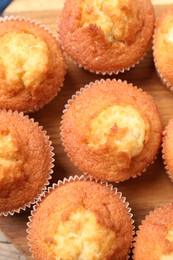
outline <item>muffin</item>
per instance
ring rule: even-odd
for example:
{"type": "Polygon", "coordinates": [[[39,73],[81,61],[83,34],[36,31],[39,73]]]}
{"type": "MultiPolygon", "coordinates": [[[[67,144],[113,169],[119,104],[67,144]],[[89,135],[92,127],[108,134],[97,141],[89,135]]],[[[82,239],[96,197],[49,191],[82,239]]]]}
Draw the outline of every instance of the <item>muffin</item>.
{"type": "Polygon", "coordinates": [[[55,37],[48,28],[33,20],[16,17],[6,17],[0,19],[0,109],[8,109],[26,112],[31,112],[37,110],[42,107],[54,98],[62,85],[66,71],[66,67],[60,46],[55,37]]]}
{"type": "Polygon", "coordinates": [[[162,127],[159,114],[152,98],[140,89],[138,89],[125,81],[117,80],[103,80],[93,83],[76,93],[68,103],[64,112],[61,124],[61,134],[63,144],[68,155],[76,166],[84,173],[99,179],[116,182],[124,181],[131,177],[135,177],[145,170],[148,165],[153,161],[160,146],[162,127]]]}
{"type": "Polygon", "coordinates": [[[163,140],[162,147],[163,147],[162,151],[164,164],[165,164],[166,170],[171,180],[173,181],[173,153],[172,149],[173,145],[173,119],[171,119],[170,121],[169,119],[168,125],[166,127],[164,132],[163,133],[163,140]]]}
{"type": "Polygon", "coordinates": [[[156,69],[163,83],[171,90],[172,90],[173,82],[173,74],[172,70],[173,64],[173,58],[172,54],[173,46],[173,8],[171,8],[166,12],[165,12],[157,19],[156,24],[153,43],[153,53],[156,69]]]}
{"type": "Polygon", "coordinates": [[[98,183],[88,179],[80,178],[76,176],[75,178],[70,178],[55,186],[49,192],[42,200],[37,208],[35,208],[30,219],[28,234],[29,243],[34,260],[42,259],[49,260],[59,259],[63,260],[68,259],[95,259],[100,260],[117,259],[122,260],[127,259],[132,242],[133,228],[130,210],[124,198],[110,185],[98,183]]]}
{"type": "Polygon", "coordinates": [[[0,115],[0,189],[0,214],[6,215],[15,213],[30,206],[46,187],[45,187],[49,182],[52,165],[53,160],[52,157],[53,156],[51,144],[49,138],[40,126],[32,120],[20,113],[8,111],[8,112],[0,110],[0,115]]]}
{"type": "Polygon", "coordinates": [[[169,260],[173,259],[173,203],[167,204],[161,207],[156,209],[150,213],[142,223],[137,234],[134,252],[134,260],[169,260]]]}
{"type": "Polygon", "coordinates": [[[155,17],[154,14],[154,10],[150,0],[120,0],[116,1],[106,0],[107,1],[99,0],[66,0],[62,12],[59,24],[60,41],[63,48],[70,58],[80,66],[92,72],[104,74],[108,73],[109,74],[121,72],[134,66],[144,55],[149,45],[153,33],[155,17]]]}

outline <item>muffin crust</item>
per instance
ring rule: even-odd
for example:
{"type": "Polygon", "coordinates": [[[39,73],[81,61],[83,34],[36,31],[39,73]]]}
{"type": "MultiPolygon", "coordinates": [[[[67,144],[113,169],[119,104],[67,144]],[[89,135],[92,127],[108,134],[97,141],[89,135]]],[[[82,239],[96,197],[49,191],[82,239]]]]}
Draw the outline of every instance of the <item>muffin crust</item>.
{"type": "Polygon", "coordinates": [[[93,72],[100,73],[116,73],[121,70],[126,69],[132,66],[142,58],[148,47],[153,33],[154,25],[154,11],[150,0],[118,0],[114,1],[92,0],[66,0],[61,17],[59,30],[60,34],[61,44],[66,53],[80,66],[93,72]]]}
{"type": "Polygon", "coordinates": [[[172,69],[173,63],[172,51],[173,47],[173,8],[171,8],[166,12],[164,13],[157,19],[156,24],[155,32],[154,36],[153,47],[154,52],[153,52],[155,64],[159,74],[162,79],[166,81],[169,85],[173,85],[173,73],[172,69]]]}
{"type": "Polygon", "coordinates": [[[163,136],[163,145],[162,143],[163,148],[162,152],[163,156],[164,164],[165,162],[166,169],[168,172],[169,177],[173,180],[173,155],[172,151],[173,143],[173,119],[169,120],[168,124],[165,129],[163,136]]]}
{"type": "Polygon", "coordinates": [[[62,121],[62,126],[61,130],[62,140],[65,150],[72,161],[82,172],[103,180],[118,182],[123,181],[131,177],[136,177],[140,172],[145,170],[148,165],[153,161],[160,146],[162,126],[159,114],[152,98],[140,90],[125,82],[113,80],[101,80],[91,84],[76,94],[66,107],[62,121]],[[114,111],[116,109],[117,116],[114,111]],[[80,124],[78,123],[80,119],[80,124]]]}
{"type": "Polygon", "coordinates": [[[52,100],[56,95],[62,85],[66,71],[66,67],[60,47],[56,39],[49,30],[46,29],[36,21],[32,21],[21,18],[5,19],[0,22],[0,99],[0,109],[8,109],[29,112],[37,110],[52,100]]]}
{"type": "Polygon", "coordinates": [[[172,259],[173,255],[173,213],[172,215],[173,209],[173,204],[171,203],[172,204],[168,204],[156,209],[150,213],[142,223],[137,234],[134,253],[134,260],[147,260],[145,259],[152,260],[168,260],[172,259]]]}
{"type": "Polygon", "coordinates": [[[49,260],[60,259],[67,259],[65,256],[64,251],[69,249],[68,259],[84,259],[87,255],[87,259],[114,259],[115,257],[120,260],[126,259],[131,245],[133,229],[129,211],[127,208],[127,204],[123,202],[119,195],[114,192],[110,188],[92,181],[81,180],[81,181],[70,182],[55,188],[40,204],[31,219],[29,231],[29,241],[34,259],[39,260],[44,259],[49,260]],[[67,240],[66,241],[69,246],[69,239],[76,242],[76,246],[69,248],[68,246],[60,252],[60,250],[56,250],[55,246],[59,241],[59,248],[63,241],[62,239],[62,233],[66,235],[67,240]],[[82,236],[77,236],[76,233],[81,231],[83,230],[82,236]],[[103,238],[108,243],[102,243],[103,238]],[[83,250],[79,252],[79,248],[83,250]],[[78,256],[74,254],[78,252],[78,256]],[[59,233],[57,235],[57,229],[59,233]]]}
{"type": "Polygon", "coordinates": [[[25,207],[35,200],[47,183],[48,177],[49,179],[52,165],[52,150],[49,139],[38,125],[22,114],[2,111],[0,113],[0,189],[0,214],[8,214],[8,212],[13,212],[25,207]]]}

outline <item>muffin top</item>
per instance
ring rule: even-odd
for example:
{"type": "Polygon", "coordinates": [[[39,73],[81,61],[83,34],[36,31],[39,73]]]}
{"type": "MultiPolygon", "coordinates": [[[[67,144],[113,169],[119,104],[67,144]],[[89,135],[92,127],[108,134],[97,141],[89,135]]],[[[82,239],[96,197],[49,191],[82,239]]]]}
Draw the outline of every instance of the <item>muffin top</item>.
{"type": "Polygon", "coordinates": [[[148,122],[145,121],[137,110],[132,106],[122,104],[124,105],[112,105],[104,109],[97,114],[91,121],[90,128],[88,132],[88,145],[94,149],[99,149],[100,146],[107,144],[112,145],[118,152],[124,151],[128,151],[130,157],[137,156],[143,149],[144,145],[148,138],[149,126],[148,122]]]}
{"type": "Polygon", "coordinates": [[[163,207],[159,208],[155,209],[154,211],[150,213],[142,223],[137,234],[134,253],[134,260],[147,260],[145,259],[152,260],[169,260],[173,259],[173,203],[162,206],[163,207]]]}
{"type": "Polygon", "coordinates": [[[91,84],[76,94],[67,106],[63,117],[61,133],[63,143],[68,154],[76,166],[83,172],[100,179],[117,182],[125,180],[133,176],[134,177],[148,166],[153,160],[160,145],[162,128],[159,114],[152,98],[140,90],[125,82],[113,80],[101,80],[91,84]],[[80,124],[78,123],[80,119],[80,124]]]}
{"type": "Polygon", "coordinates": [[[52,165],[52,154],[49,139],[38,125],[22,114],[13,113],[11,112],[1,111],[0,114],[0,186],[0,213],[12,212],[17,210],[22,207],[26,206],[36,198],[41,192],[46,183],[49,176],[52,165]]]}
{"type": "Polygon", "coordinates": [[[48,71],[49,51],[47,46],[45,42],[37,37],[36,37],[31,34],[23,32],[9,32],[0,37],[0,61],[3,66],[3,74],[8,84],[14,86],[16,83],[16,91],[21,89],[30,88],[36,88],[44,79],[45,75],[48,71]]]}
{"type": "Polygon", "coordinates": [[[173,179],[173,153],[172,149],[173,145],[173,119],[170,119],[168,123],[164,132],[163,141],[163,159],[166,165],[166,167],[168,171],[168,173],[171,179],[173,179]]]}
{"type": "Polygon", "coordinates": [[[130,214],[126,203],[124,203],[119,194],[104,185],[91,181],[82,180],[63,184],[59,187],[57,187],[42,201],[31,219],[29,231],[29,241],[34,259],[40,259],[40,257],[47,259],[113,259],[116,255],[117,259],[125,259],[128,255],[132,240],[132,232],[133,228],[130,214]]]}
{"type": "Polygon", "coordinates": [[[2,19],[0,23],[0,108],[9,109],[28,112],[37,110],[50,101],[57,93],[63,82],[66,68],[63,56],[58,42],[51,32],[37,22],[18,18],[2,19]]]}
{"type": "Polygon", "coordinates": [[[142,28],[142,24],[139,17],[137,16],[137,12],[140,7],[137,7],[138,1],[119,0],[113,1],[109,0],[105,1],[101,0],[86,0],[82,2],[82,7],[81,22],[80,27],[87,27],[91,24],[95,25],[101,29],[106,39],[110,42],[118,41],[119,42],[124,43],[129,41],[134,42],[135,38],[136,31],[142,28]],[[134,27],[132,31],[132,23],[134,27]]]}
{"type": "Polygon", "coordinates": [[[107,1],[99,0],[66,0],[60,21],[60,32],[61,44],[68,55],[81,66],[93,72],[109,73],[116,72],[134,65],[145,53],[153,33],[154,23],[154,11],[150,0],[145,1],[139,0],[105,0],[107,1]]]}
{"type": "Polygon", "coordinates": [[[154,56],[155,64],[158,70],[161,75],[166,81],[172,85],[173,85],[173,73],[172,69],[173,63],[172,51],[173,47],[173,8],[172,8],[165,12],[157,19],[155,31],[153,44],[154,56]]]}

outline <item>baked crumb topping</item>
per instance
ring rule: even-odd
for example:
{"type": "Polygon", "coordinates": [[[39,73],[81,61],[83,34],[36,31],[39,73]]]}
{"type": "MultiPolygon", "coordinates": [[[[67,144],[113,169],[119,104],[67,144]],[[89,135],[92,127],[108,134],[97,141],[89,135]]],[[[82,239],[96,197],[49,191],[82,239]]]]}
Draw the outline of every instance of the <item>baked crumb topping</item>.
{"type": "Polygon", "coordinates": [[[124,151],[129,153],[131,157],[137,156],[143,149],[144,145],[147,140],[148,136],[149,125],[144,120],[141,115],[136,109],[129,105],[112,105],[102,111],[92,119],[90,126],[89,132],[87,136],[88,145],[93,148],[97,149],[101,146],[107,144],[111,147],[117,151],[124,151]]]}
{"type": "Polygon", "coordinates": [[[8,84],[16,85],[16,90],[22,88],[33,88],[37,86],[44,80],[44,76],[48,69],[48,48],[45,42],[38,38],[28,33],[22,32],[9,32],[4,35],[0,37],[0,63],[2,67],[3,75],[4,79],[6,79],[8,84]]]}
{"type": "Polygon", "coordinates": [[[83,207],[79,207],[76,211],[72,212],[68,219],[65,221],[60,221],[53,239],[54,242],[50,245],[56,259],[69,259],[74,260],[78,259],[80,260],[84,260],[88,259],[89,260],[93,259],[98,260],[102,260],[112,247],[113,244],[115,244],[116,237],[116,233],[98,223],[96,217],[94,213],[88,210],[83,207]]]}
{"type": "MultiPolygon", "coordinates": [[[[136,12],[136,1],[124,0],[113,0],[115,1],[109,0],[106,1],[102,0],[85,0],[82,7],[81,25],[82,27],[86,27],[92,24],[97,26],[101,28],[106,38],[109,42],[116,41],[124,42],[126,37],[128,37],[127,27],[130,19],[138,19],[138,16],[136,12]],[[137,17],[132,17],[132,16],[136,16],[137,17]]],[[[134,34],[136,33],[136,28],[132,28],[134,29],[130,32],[132,39],[134,34]]],[[[138,26],[137,24],[136,27],[138,26]]]]}

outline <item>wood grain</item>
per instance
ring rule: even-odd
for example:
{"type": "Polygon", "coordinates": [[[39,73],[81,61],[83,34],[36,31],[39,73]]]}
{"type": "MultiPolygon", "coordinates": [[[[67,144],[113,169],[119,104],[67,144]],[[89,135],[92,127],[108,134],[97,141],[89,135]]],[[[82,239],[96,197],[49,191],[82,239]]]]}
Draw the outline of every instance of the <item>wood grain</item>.
{"type": "Polygon", "coordinates": [[[20,250],[17,250],[8,238],[1,232],[0,233],[0,259],[3,260],[26,260],[27,258],[18,251],[20,250]]]}
{"type": "MultiPolygon", "coordinates": [[[[64,106],[69,98],[78,90],[86,84],[97,79],[106,78],[101,76],[95,75],[78,68],[78,66],[73,64],[67,59],[68,69],[68,73],[65,80],[64,85],[61,91],[55,99],[41,110],[29,116],[32,117],[41,124],[48,133],[53,143],[55,154],[55,165],[52,183],[71,175],[82,175],[73,165],[67,157],[62,147],[59,132],[60,122],[64,106]]],[[[161,152],[159,152],[158,156],[153,165],[148,168],[144,175],[135,179],[131,179],[120,184],[116,185],[129,202],[134,216],[136,229],[141,222],[141,221],[154,207],[159,206],[164,203],[173,201],[173,185],[165,173],[161,156],[161,152]]],[[[155,71],[152,55],[151,48],[139,65],[129,71],[109,78],[120,78],[132,83],[152,95],[156,103],[161,114],[163,125],[165,126],[170,118],[173,118],[173,94],[168,91],[161,83],[155,71]]],[[[26,224],[29,212],[29,211],[17,215],[0,218],[0,228],[25,255],[30,260],[30,254],[27,246],[26,233],[26,224]]],[[[42,22],[48,26],[53,30],[56,31],[57,18],[60,12],[56,10],[42,11],[37,11],[15,12],[16,15],[21,15],[27,17],[34,18],[42,22]]],[[[158,14],[170,7],[169,5],[160,7],[155,6],[156,13],[158,14]]]]}

